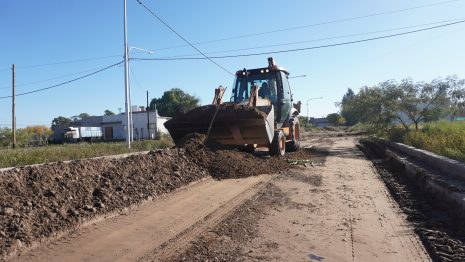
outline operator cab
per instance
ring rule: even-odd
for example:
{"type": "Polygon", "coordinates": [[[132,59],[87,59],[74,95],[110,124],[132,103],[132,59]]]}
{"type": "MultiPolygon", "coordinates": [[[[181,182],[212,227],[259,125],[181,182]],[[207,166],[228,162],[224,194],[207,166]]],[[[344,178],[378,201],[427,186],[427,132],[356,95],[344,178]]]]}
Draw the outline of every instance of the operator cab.
{"type": "Polygon", "coordinates": [[[274,107],[276,111],[275,118],[275,122],[283,122],[288,116],[288,112],[292,106],[291,92],[288,80],[288,76],[289,74],[287,70],[274,64],[273,58],[269,58],[268,61],[269,65],[265,68],[251,69],[250,70],[244,69],[236,72],[236,77],[232,93],[231,102],[238,103],[242,103],[249,100],[253,86],[258,86],[258,97],[262,99],[268,99],[274,107]]]}

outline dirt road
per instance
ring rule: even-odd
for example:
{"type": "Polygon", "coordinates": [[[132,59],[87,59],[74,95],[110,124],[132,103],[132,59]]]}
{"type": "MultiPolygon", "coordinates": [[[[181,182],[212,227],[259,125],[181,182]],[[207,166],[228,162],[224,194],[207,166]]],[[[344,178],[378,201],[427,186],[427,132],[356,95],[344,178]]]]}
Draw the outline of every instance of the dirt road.
{"type": "MultiPolygon", "coordinates": [[[[400,210],[393,201],[373,166],[356,147],[356,139],[352,137],[334,137],[316,140],[307,136],[307,140],[328,155],[314,158],[307,167],[297,166],[290,171],[280,175],[266,175],[237,179],[218,180],[208,179],[141,206],[125,215],[116,217],[85,228],[74,234],[16,258],[12,261],[150,261],[154,260],[219,261],[241,260],[302,261],[426,261],[430,260],[421,243],[406,222],[400,210]]],[[[303,141],[303,146],[311,146],[308,142],[303,141]]]]}
{"type": "MultiPolygon", "coordinates": [[[[174,238],[180,233],[190,228],[196,223],[195,229],[189,235],[195,237],[195,231],[203,228],[210,223],[220,220],[227,212],[241,204],[245,200],[257,192],[272,176],[256,176],[238,180],[233,179],[220,181],[209,179],[174,193],[168,197],[146,204],[132,212],[88,227],[66,238],[37,249],[30,253],[19,257],[13,261],[134,261],[148,253],[157,254],[153,252],[157,247],[174,238]]],[[[191,238],[183,237],[187,240],[191,238]]]]}
{"type": "MultiPolygon", "coordinates": [[[[257,198],[250,200],[222,223],[200,237],[182,254],[172,257],[173,261],[193,260],[198,261],[329,261],[431,261],[420,241],[406,221],[401,211],[392,199],[374,167],[356,147],[356,139],[352,137],[333,137],[316,140],[312,138],[306,140],[313,141],[314,146],[327,153],[324,163],[315,160],[312,167],[296,167],[288,173],[276,176],[257,198]],[[234,223],[241,227],[241,231],[236,229],[234,223]]],[[[311,146],[307,142],[303,146],[311,146]]]]}
{"type": "Polygon", "coordinates": [[[392,261],[429,261],[429,257],[415,233],[410,229],[397,205],[392,199],[376,171],[372,165],[355,146],[355,139],[351,137],[336,137],[318,146],[328,147],[328,155],[324,165],[312,169],[302,168],[294,170],[294,177],[321,177],[321,184],[310,184],[301,179],[296,181],[293,176],[276,178],[273,182],[292,202],[307,208],[292,208],[291,204],[272,211],[259,223],[259,236],[258,241],[253,241],[250,253],[254,254],[253,258],[262,258],[281,261],[392,261]],[[273,242],[272,248],[266,248],[268,240],[273,242]]]}

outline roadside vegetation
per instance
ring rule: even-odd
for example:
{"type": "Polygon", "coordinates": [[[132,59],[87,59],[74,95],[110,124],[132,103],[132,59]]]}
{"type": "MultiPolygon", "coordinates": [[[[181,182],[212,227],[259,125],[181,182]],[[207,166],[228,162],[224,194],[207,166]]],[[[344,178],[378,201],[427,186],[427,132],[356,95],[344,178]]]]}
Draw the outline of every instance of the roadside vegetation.
{"type": "Polygon", "coordinates": [[[316,129],[313,125],[309,123],[308,117],[304,116],[298,116],[300,127],[303,128],[304,131],[311,131],[316,129]]]}
{"type": "Polygon", "coordinates": [[[465,162],[465,121],[449,122],[442,121],[438,122],[433,122],[425,124],[420,130],[406,133],[402,142],[415,147],[424,149],[459,161],[465,162]]]}
{"type": "Polygon", "coordinates": [[[426,150],[454,159],[465,162],[465,121],[461,120],[465,115],[465,80],[453,76],[442,79],[435,79],[429,83],[421,82],[416,83],[409,79],[405,79],[400,82],[389,80],[373,86],[362,87],[356,95],[350,87],[339,104],[341,110],[340,114],[347,122],[349,129],[363,129],[369,133],[426,150]]]}
{"type": "Polygon", "coordinates": [[[173,145],[172,141],[168,136],[164,136],[159,140],[154,140],[134,141],[131,145],[131,149],[128,149],[125,142],[108,142],[88,143],[53,145],[34,147],[11,149],[0,149],[0,168],[54,162],[87,158],[110,155],[120,154],[150,150],[169,147],[173,145]]]}

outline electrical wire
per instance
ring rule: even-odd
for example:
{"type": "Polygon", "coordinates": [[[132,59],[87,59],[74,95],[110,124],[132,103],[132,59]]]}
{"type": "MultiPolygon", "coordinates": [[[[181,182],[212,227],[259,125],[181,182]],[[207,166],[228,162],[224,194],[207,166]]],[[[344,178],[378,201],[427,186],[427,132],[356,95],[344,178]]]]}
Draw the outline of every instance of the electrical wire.
{"type": "MultiPolygon", "coordinates": [[[[231,40],[236,39],[246,38],[264,35],[276,33],[301,29],[313,27],[344,22],[362,19],[379,16],[409,11],[424,8],[452,3],[461,1],[463,0],[452,0],[448,1],[437,2],[430,4],[422,5],[406,8],[386,11],[359,16],[338,19],[322,22],[310,24],[291,27],[284,28],[280,29],[255,33],[246,34],[234,36],[211,40],[192,43],[195,45],[205,44],[231,40]]],[[[179,45],[177,46],[165,47],[156,49],[156,51],[185,47],[190,45],[179,45]]]]}
{"type": "MultiPolygon", "coordinates": [[[[48,81],[62,78],[70,76],[82,74],[88,72],[95,71],[93,70],[97,70],[101,67],[97,68],[94,68],[82,71],[75,73],[67,74],[54,77],[46,79],[39,80],[22,84],[17,84],[16,87],[21,87],[35,84],[39,83],[48,82],[48,81]]],[[[0,88],[0,90],[5,89],[11,89],[11,86],[7,87],[4,87],[0,88]]]]}
{"type": "Polygon", "coordinates": [[[200,50],[192,44],[185,38],[179,33],[175,30],[162,19],[157,15],[149,8],[139,0],[135,0],[143,7],[154,17],[158,20],[169,29],[179,37],[185,42],[202,55],[203,57],[211,62],[220,68],[227,73],[233,76],[235,75],[230,71],[225,68],[210,58],[206,55],[200,50]]]}
{"type": "MultiPolygon", "coordinates": [[[[25,92],[16,94],[16,96],[21,96],[39,92],[47,90],[64,85],[73,82],[86,78],[104,71],[121,64],[125,61],[121,61],[119,62],[118,62],[98,70],[88,74],[63,82],[47,87],[30,91],[25,92]]],[[[0,99],[12,98],[11,94],[10,96],[4,96],[0,97],[0,99]]]]}
{"type": "Polygon", "coordinates": [[[17,67],[17,68],[24,69],[34,68],[51,66],[58,65],[76,63],[90,61],[100,60],[104,59],[117,57],[121,57],[121,55],[111,55],[109,56],[105,56],[89,58],[80,59],[63,61],[49,63],[32,65],[18,66],[17,67]]]}
{"type": "MultiPolygon", "coordinates": [[[[301,29],[337,23],[362,19],[378,16],[403,12],[424,8],[441,5],[450,4],[450,3],[462,1],[463,0],[452,0],[448,1],[445,1],[422,5],[406,8],[386,11],[359,16],[345,18],[316,23],[312,24],[289,27],[276,30],[260,32],[227,37],[223,38],[204,41],[196,42],[192,45],[198,45],[210,43],[220,42],[229,40],[245,38],[258,36],[276,33],[301,29]]],[[[108,58],[120,57],[122,55],[110,55],[108,56],[96,57],[73,60],[69,60],[56,62],[47,63],[21,66],[17,66],[17,68],[24,69],[36,68],[43,67],[66,64],[76,63],[89,61],[100,60],[108,58]]],[[[155,49],[155,51],[159,51],[172,49],[191,46],[189,45],[179,45],[175,46],[164,47],[155,49]]],[[[11,68],[6,68],[4,69],[0,69],[0,72],[11,70],[11,68]]]]}
{"type": "MultiPolygon", "coordinates": [[[[335,39],[346,38],[356,36],[366,35],[379,33],[386,32],[395,31],[404,29],[415,28],[423,26],[446,23],[463,19],[464,18],[456,19],[445,20],[417,25],[400,27],[380,30],[367,32],[349,34],[343,35],[333,36],[322,38],[308,40],[302,41],[291,42],[276,44],[260,46],[242,48],[217,51],[209,52],[205,52],[205,54],[215,54],[233,52],[248,50],[259,49],[281,46],[292,45],[321,41],[335,39]]],[[[185,55],[168,56],[162,58],[177,58],[182,57],[195,56],[199,54],[183,54],[185,55]]]]}
{"type": "MultiPolygon", "coordinates": [[[[205,52],[205,54],[215,54],[233,52],[265,48],[282,46],[300,44],[335,39],[351,37],[379,33],[393,31],[423,26],[449,22],[453,21],[457,21],[460,19],[452,19],[448,20],[445,20],[428,23],[409,26],[400,27],[367,32],[350,34],[334,36],[327,37],[302,41],[291,42],[276,44],[260,46],[243,48],[224,50],[223,51],[205,52]]],[[[99,68],[94,68],[88,70],[82,71],[77,73],[62,75],[55,77],[16,85],[17,87],[26,86],[61,78],[72,75],[76,75],[98,69],[99,68]]],[[[164,57],[165,58],[182,58],[188,56],[194,56],[198,54],[188,54],[172,56],[164,57]]],[[[11,86],[7,86],[5,87],[1,87],[0,90],[5,89],[11,89],[11,86]]],[[[133,72],[131,73],[135,79],[136,83],[138,82],[133,72]]],[[[10,68],[6,70],[11,70],[10,68]]]]}
{"type": "MultiPolygon", "coordinates": [[[[458,24],[465,22],[465,20],[461,20],[459,21],[445,24],[426,28],[393,34],[376,37],[357,40],[337,43],[330,44],[317,46],[308,47],[292,49],[281,50],[265,52],[255,53],[242,54],[221,56],[212,56],[209,58],[216,59],[234,58],[243,57],[254,56],[274,54],[281,53],[285,53],[302,51],[340,46],[366,42],[383,39],[391,38],[399,36],[407,35],[439,28],[446,27],[458,24]]],[[[159,61],[182,60],[202,60],[206,58],[200,57],[180,57],[178,58],[131,58],[132,60],[147,61],[152,61],[150,60],[159,61]]]]}
{"type": "Polygon", "coordinates": [[[129,71],[132,77],[135,81],[137,86],[140,91],[145,92],[142,88],[139,82],[134,73],[132,68],[130,67],[129,66],[129,71]]]}

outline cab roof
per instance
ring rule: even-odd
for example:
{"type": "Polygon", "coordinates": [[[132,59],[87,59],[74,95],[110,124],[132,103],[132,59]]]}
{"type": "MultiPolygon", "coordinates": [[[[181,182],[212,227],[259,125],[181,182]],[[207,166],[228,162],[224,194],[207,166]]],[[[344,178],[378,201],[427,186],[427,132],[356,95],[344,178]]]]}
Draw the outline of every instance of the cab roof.
{"type": "Polygon", "coordinates": [[[236,72],[236,76],[240,76],[245,75],[245,73],[246,71],[248,75],[251,74],[256,74],[263,73],[271,71],[281,71],[287,74],[288,75],[290,74],[287,69],[284,68],[277,65],[272,57],[271,57],[269,58],[268,59],[268,67],[251,69],[247,69],[245,68],[236,72]]]}

